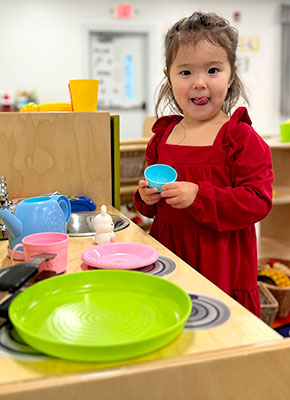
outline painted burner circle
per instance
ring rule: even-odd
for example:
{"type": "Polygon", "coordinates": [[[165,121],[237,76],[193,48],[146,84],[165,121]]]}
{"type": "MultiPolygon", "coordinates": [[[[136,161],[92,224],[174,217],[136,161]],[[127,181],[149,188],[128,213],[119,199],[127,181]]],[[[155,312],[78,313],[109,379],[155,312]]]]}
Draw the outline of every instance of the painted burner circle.
{"type": "Polygon", "coordinates": [[[20,361],[44,361],[49,359],[50,357],[32,348],[28,345],[22,341],[22,340],[18,335],[14,328],[10,323],[7,323],[0,328],[0,355],[4,356],[20,361]]]}
{"type": "MultiPolygon", "coordinates": [[[[172,260],[168,258],[163,256],[159,256],[158,260],[154,263],[150,265],[136,269],[133,271],[143,272],[161,277],[169,274],[175,270],[176,266],[175,262],[172,260]]],[[[86,270],[101,270],[100,269],[83,264],[82,270],[86,270]]]]}
{"type": "Polygon", "coordinates": [[[194,330],[198,330],[209,329],[220,325],[227,321],[230,316],[230,310],[225,304],[218,300],[214,298],[208,296],[197,294],[188,293],[191,299],[193,308],[191,313],[184,327],[184,331],[194,330]]]}
{"type": "Polygon", "coordinates": [[[172,260],[166,257],[162,256],[160,256],[157,261],[153,264],[138,269],[138,271],[143,272],[161,277],[169,274],[175,270],[176,266],[175,262],[172,260]]]}

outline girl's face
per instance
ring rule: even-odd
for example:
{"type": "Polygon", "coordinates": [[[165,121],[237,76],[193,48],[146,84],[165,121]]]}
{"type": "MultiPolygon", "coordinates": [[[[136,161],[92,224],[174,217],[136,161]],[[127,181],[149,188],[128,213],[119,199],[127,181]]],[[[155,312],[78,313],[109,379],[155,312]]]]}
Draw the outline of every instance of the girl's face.
{"type": "Polygon", "coordinates": [[[195,45],[180,45],[178,51],[169,71],[169,78],[176,101],[183,112],[185,118],[201,121],[210,120],[219,114],[231,82],[231,70],[226,51],[221,47],[204,40],[195,45]]]}

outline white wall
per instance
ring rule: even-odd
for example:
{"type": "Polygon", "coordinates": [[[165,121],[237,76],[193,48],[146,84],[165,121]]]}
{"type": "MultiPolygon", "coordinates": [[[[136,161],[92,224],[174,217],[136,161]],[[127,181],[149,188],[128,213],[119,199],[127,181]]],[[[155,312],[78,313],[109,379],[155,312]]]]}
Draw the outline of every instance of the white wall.
{"type": "Polygon", "coordinates": [[[280,120],[279,109],[280,74],[280,43],[279,0],[244,0],[243,2],[235,0],[202,0],[198,1],[188,0],[130,0],[137,12],[133,20],[117,20],[112,12],[118,1],[88,0],[0,0],[0,89],[10,88],[14,91],[24,89],[37,91],[40,103],[69,101],[68,80],[76,78],[85,78],[85,50],[84,29],[86,25],[111,24],[136,26],[145,25],[155,28],[156,36],[152,55],[155,61],[150,87],[152,97],[162,76],[163,64],[163,37],[169,26],[183,16],[187,16],[196,10],[217,12],[234,24],[233,13],[238,10],[241,14],[241,22],[236,25],[241,35],[256,35],[260,37],[260,51],[250,56],[250,70],[242,76],[248,92],[251,104],[250,113],[254,126],[259,133],[278,133],[280,120]]]}

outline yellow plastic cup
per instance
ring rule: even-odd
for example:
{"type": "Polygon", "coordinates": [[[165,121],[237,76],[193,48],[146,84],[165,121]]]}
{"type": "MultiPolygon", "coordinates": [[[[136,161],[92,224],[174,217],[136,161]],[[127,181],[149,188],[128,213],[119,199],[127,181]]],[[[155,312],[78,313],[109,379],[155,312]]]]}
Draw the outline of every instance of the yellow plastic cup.
{"type": "Polygon", "coordinates": [[[74,80],[69,80],[69,86],[72,106],[72,110],[76,112],[95,112],[97,108],[98,90],[99,80],[91,79],[78,79],[74,80]]]}

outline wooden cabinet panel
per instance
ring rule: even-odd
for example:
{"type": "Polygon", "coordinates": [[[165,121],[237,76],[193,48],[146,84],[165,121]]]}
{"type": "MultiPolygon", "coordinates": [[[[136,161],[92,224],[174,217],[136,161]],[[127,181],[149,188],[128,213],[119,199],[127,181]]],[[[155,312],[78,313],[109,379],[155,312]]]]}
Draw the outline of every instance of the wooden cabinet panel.
{"type": "Polygon", "coordinates": [[[29,197],[58,190],[63,194],[70,195],[85,195],[90,197],[97,203],[112,203],[111,160],[110,114],[105,112],[78,113],[68,112],[52,112],[42,113],[0,113],[0,137],[1,143],[0,174],[7,177],[7,187],[11,198],[29,197]]]}

